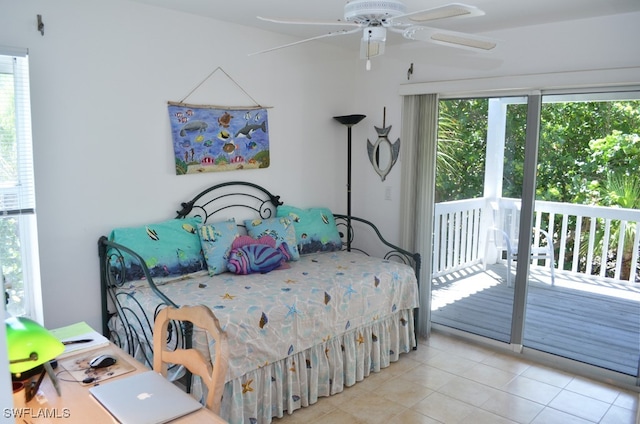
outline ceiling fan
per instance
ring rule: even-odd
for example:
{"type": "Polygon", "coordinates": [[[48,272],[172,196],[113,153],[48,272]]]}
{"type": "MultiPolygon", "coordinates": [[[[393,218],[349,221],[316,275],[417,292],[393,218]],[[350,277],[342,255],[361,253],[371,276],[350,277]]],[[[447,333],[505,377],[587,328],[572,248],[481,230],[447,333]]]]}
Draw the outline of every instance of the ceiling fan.
{"type": "Polygon", "coordinates": [[[497,46],[495,42],[487,38],[465,33],[438,29],[422,25],[423,23],[452,18],[472,17],[484,15],[483,11],[473,6],[457,3],[452,3],[442,6],[408,13],[405,4],[397,0],[352,0],[347,2],[344,8],[344,19],[335,21],[323,21],[281,18],[270,18],[258,16],[259,20],[282,24],[312,25],[325,26],[343,26],[348,28],[333,31],[317,36],[253,53],[252,55],[264,53],[323,38],[362,32],[360,47],[360,57],[367,60],[366,70],[370,70],[370,58],[384,54],[387,30],[401,34],[405,39],[430,42],[460,48],[476,50],[490,50],[497,46]]]}

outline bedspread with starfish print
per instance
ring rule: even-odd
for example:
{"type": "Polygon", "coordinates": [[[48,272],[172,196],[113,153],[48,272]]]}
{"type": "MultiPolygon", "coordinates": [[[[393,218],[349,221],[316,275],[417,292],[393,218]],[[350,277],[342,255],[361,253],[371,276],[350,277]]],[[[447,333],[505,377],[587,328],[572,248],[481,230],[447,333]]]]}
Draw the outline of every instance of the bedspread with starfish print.
{"type": "MultiPolygon", "coordinates": [[[[228,381],[248,372],[324,342],[348,331],[385,318],[398,311],[418,307],[418,289],[415,273],[410,266],[353,252],[342,251],[304,255],[298,261],[290,262],[290,268],[272,271],[266,274],[237,275],[229,273],[220,274],[212,277],[205,275],[164,284],[159,288],[178,305],[204,304],[211,308],[228,334],[230,352],[228,381]]],[[[151,317],[157,304],[157,298],[148,288],[135,285],[127,289],[151,317]]],[[[201,339],[196,341],[196,348],[206,342],[201,339]]]]}

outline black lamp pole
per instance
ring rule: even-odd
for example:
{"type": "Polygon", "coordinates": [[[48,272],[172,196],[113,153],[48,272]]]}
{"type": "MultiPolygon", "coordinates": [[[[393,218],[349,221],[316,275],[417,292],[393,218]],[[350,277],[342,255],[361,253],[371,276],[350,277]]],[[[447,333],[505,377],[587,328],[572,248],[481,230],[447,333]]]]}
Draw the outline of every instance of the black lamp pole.
{"type": "Polygon", "coordinates": [[[348,128],[348,137],[347,141],[348,145],[347,164],[347,251],[351,251],[351,177],[351,163],[352,141],[352,126],[358,123],[366,117],[365,115],[348,115],[344,116],[337,116],[333,118],[348,128]]]}

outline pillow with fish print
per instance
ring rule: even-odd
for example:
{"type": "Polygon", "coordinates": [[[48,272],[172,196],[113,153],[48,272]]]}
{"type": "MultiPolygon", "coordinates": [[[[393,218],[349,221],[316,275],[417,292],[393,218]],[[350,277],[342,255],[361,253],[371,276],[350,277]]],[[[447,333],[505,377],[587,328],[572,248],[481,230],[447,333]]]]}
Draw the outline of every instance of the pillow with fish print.
{"type": "MultiPolygon", "coordinates": [[[[174,219],[135,227],[117,228],[111,231],[108,239],[131,249],[143,258],[152,278],[158,282],[163,278],[178,276],[207,269],[202,252],[200,239],[196,231],[202,220],[198,217],[182,219],[174,219]]],[[[142,268],[137,259],[122,251],[124,262],[124,273],[125,281],[141,280],[145,277],[142,268]]]]}
{"type": "Polygon", "coordinates": [[[245,275],[255,273],[267,273],[276,269],[285,269],[291,266],[286,263],[289,259],[289,254],[286,242],[282,242],[278,248],[265,244],[249,244],[234,248],[230,251],[227,266],[230,272],[240,275],[245,275]]]}
{"type": "Polygon", "coordinates": [[[283,242],[287,244],[288,252],[289,250],[290,260],[294,261],[298,260],[300,256],[296,241],[296,231],[290,219],[286,217],[278,217],[274,218],[245,220],[245,226],[249,235],[256,240],[266,235],[270,236],[276,240],[275,248],[278,248],[283,242]]]}
{"type": "Polygon", "coordinates": [[[332,213],[328,208],[320,207],[304,209],[286,205],[282,205],[277,207],[276,217],[287,217],[291,219],[295,228],[296,236],[296,241],[300,254],[305,254],[328,251],[337,251],[342,249],[342,242],[332,213]]]}
{"type": "Polygon", "coordinates": [[[239,234],[235,219],[231,219],[226,221],[196,226],[209,273],[211,276],[228,271],[227,262],[232,244],[239,234]]]}

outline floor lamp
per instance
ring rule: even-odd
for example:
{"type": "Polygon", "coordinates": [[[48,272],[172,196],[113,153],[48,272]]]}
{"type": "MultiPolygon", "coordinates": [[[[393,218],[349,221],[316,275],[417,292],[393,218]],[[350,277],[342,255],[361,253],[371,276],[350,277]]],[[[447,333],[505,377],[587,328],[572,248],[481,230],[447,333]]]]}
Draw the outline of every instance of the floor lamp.
{"type": "Polygon", "coordinates": [[[352,126],[358,123],[366,117],[365,115],[355,115],[337,116],[333,118],[348,128],[348,136],[347,141],[348,145],[347,164],[347,251],[351,251],[351,162],[352,140],[352,126]]]}

